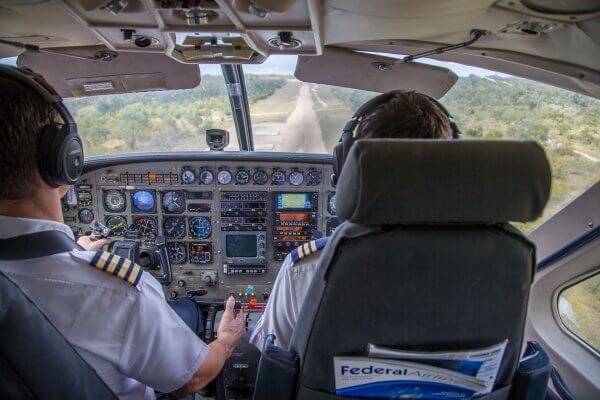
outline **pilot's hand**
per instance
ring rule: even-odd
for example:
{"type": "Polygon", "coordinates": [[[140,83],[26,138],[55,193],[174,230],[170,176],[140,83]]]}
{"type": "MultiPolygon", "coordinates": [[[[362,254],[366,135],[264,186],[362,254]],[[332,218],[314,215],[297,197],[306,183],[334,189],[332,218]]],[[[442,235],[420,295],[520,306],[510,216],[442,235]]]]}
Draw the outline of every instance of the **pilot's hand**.
{"type": "Polygon", "coordinates": [[[217,333],[217,341],[220,341],[225,347],[230,355],[241,340],[245,332],[245,326],[243,313],[241,309],[235,317],[234,312],[235,300],[233,296],[230,296],[227,301],[224,313],[220,321],[217,333]]]}
{"type": "Polygon", "coordinates": [[[92,241],[90,235],[85,235],[87,236],[81,236],[77,241],[78,244],[86,250],[89,251],[96,251],[101,250],[103,246],[108,244],[110,243],[110,239],[104,238],[106,239],[100,239],[93,241],[92,241]]]}

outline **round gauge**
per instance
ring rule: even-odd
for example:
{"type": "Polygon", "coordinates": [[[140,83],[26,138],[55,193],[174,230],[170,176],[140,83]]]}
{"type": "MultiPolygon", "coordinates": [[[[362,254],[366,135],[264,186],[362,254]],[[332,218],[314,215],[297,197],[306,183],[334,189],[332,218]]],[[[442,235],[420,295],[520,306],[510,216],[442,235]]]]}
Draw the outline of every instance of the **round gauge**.
{"type": "Polygon", "coordinates": [[[186,260],[186,256],[187,250],[185,244],[181,242],[167,242],[167,250],[169,258],[172,263],[180,264],[184,264],[186,260]]]}
{"type": "Polygon", "coordinates": [[[249,183],[250,179],[250,174],[248,170],[244,169],[240,169],[236,172],[235,179],[236,184],[241,185],[245,185],[249,183]]]}
{"type": "Polygon", "coordinates": [[[157,229],[156,220],[152,217],[136,217],[133,222],[131,229],[138,231],[138,237],[151,237],[157,235],[157,229]]]}
{"type": "Polygon", "coordinates": [[[195,217],[189,219],[189,233],[192,237],[197,238],[204,239],[210,237],[211,233],[211,222],[209,218],[205,217],[195,217]]]}
{"type": "Polygon", "coordinates": [[[137,191],[132,194],[132,202],[135,209],[141,211],[153,211],[155,207],[155,200],[154,195],[152,192],[141,190],[143,191],[137,191]]]}
{"type": "Polygon", "coordinates": [[[208,185],[212,184],[213,180],[214,180],[214,176],[211,170],[204,170],[200,172],[200,174],[199,179],[202,184],[208,185]]]}
{"type": "Polygon", "coordinates": [[[90,224],[94,219],[94,215],[93,211],[87,208],[82,208],[78,213],[78,217],[80,222],[84,224],[90,224]]]}
{"type": "Polygon", "coordinates": [[[183,192],[179,191],[167,191],[162,196],[162,208],[166,213],[177,214],[183,213],[185,210],[185,198],[183,192]]]}
{"type": "Polygon", "coordinates": [[[189,169],[184,169],[181,174],[181,179],[182,183],[187,184],[193,184],[196,178],[194,171],[189,169]]]}
{"type": "Polygon", "coordinates": [[[220,171],[219,172],[217,176],[217,180],[219,184],[226,185],[232,182],[232,175],[230,171],[225,169],[220,171]]]}
{"type": "Polygon", "coordinates": [[[104,205],[106,210],[112,212],[120,212],[124,211],[126,207],[126,203],[125,196],[122,191],[113,189],[105,192],[104,195],[104,205]]]}
{"type": "Polygon", "coordinates": [[[321,182],[321,172],[316,170],[310,170],[307,174],[307,185],[310,186],[318,186],[321,182]]]}
{"type": "Polygon", "coordinates": [[[127,222],[125,217],[121,216],[110,216],[106,218],[106,224],[110,231],[110,236],[123,236],[127,229],[127,222]]]}
{"type": "Polygon", "coordinates": [[[255,184],[259,185],[263,185],[267,182],[268,178],[268,176],[267,172],[261,169],[257,169],[253,175],[253,180],[255,184]]]}
{"type": "Polygon", "coordinates": [[[334,215],[336,215],[336,206],[335,202],[336,198],[336,194],[337,193],[333,192],[329,194],[328,205],[328,210],[329,214],[334,215]]]}
{"type": "Polygon", "coordinates": [[[298,186],[302,184],[304,180],[304,176],[302,172],[298,171],[292,171],[289,176],[290,185],[291,184],[295,186],[298,186]]]}
{"type": "Polygon", "coordinates": [[[163,222],[163,232],[166,237],[171,238],[181,238],[185,236],[185,219],[182,217],[166,217],[163,222]]]}
{"type": "Polygon", "coordinates": [[[286,176],[284,172],[280,171],[274,171],[271,178],[273,184],[276,185],[281,186],[279,185],[284,185],[286,181],[286,176]]]}

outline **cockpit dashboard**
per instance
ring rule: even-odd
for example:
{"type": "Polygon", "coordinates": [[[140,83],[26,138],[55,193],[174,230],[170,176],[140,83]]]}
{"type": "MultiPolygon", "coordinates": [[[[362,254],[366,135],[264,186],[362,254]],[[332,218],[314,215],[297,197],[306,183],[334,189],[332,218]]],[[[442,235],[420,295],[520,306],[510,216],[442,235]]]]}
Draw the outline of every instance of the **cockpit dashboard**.
{"type": "Polygon", "coordinates": [[[77,236],[89,233],[91,224],[96,220],[110,229],[111,244],[109,250],[118,251],[126,242],[136,246],[136,261],[162,283],[168,299],[188,297],[204,301],[221,300],[232,294],[243,303],[258,304],[266,302],[282,262],[290,251],[308,241],[331,234],[338,222],[335,216],[335,192],[331,185],[331,157],[327,155],[252,153],[209,152],[205,153],[158,153],[94,158],[87,161],[85,173],[63,200],[63,218],[77,236]]]}

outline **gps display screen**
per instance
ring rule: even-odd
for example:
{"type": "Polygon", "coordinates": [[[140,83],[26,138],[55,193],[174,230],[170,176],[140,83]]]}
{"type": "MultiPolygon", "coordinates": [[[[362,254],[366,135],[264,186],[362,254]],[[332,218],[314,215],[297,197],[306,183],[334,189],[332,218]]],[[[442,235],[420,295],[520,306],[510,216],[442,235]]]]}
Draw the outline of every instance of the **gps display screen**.
{"type": "Polygon", "coordinates": [[[275,200],[277,210],[311,210],[312,206],[311,201],[311,193],[277,193],[275,200]]]}
{"type": "Polygon", "coordinates": [[[226,246],[226,256],[231,258],[244,257],[250,257],[252,258],[257,257],[257,235],[238,235],[232,234],[225,236],[226,246]]]}

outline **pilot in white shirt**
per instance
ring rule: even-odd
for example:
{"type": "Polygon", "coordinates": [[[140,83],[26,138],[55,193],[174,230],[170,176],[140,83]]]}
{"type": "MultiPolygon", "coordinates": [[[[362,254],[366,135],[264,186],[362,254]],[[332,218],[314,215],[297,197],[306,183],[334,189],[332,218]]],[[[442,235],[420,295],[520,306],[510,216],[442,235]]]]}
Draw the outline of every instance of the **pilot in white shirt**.
{"type": "MultiPolygon", "coordinates": [[[[20,249],[22,257],[0,259],[0,269],[14,281],[37,305],[74,348],[92,367],[120,399],[155,399],[154,389],[181,397],[199,390],[215,378],[245,333],[243,313],[234,314],[234,297],[229,298],[218,328],[218,338],[206,346],[167,304],[159,282],[130,260],[105,252],[75,250],[58,252],[48,256],[36,255],[32,250],[32,258],[27,258],[26,250],[13,244],[13,249],[20,249]]],[[[70,183],[77,180],[83,168],[83,152],[75,124],[60,97],[39,75],[7,66],[0,66],[0,240],[19,237],[35,250],[38,242],[28,234],[53,231],[69,243],[73,238],[72,230],[63,223],[61,199],[68,191],[70,183]]],[[[89,248],[99,248],[87,239],[77,242],[89,248]]],[[[1,250],[10,253],[8,241],[1,250]]]]}
{"type": "MultiPolygon", "coordinates": [[[[160,284],[155,278],[127,260],[120,264],[121,274],[115,272],[118,262],[108,260],[109,253],[76,250],[44,257],[15,261],[0,261],[0,269],[15,281],[42,309],[56,327],[83,358],[93,367],[112,390],[122,399],[155,399],[152,388],[165,393],[170,393],[184,386],[199,368],[210,350],[167,304],[160,284]],[[108,271],[102,271],[102,261],[93,259],[98,255],[105,258],[108,271]]],[[[51,230],[59,231],[73,238],[73,233],[69,227],[60,223],[44,220],[0,216],[0,240],[27,234],[51,230]]]]}
{"type": "MultiPolygon", "coordinates": [[[[354,136],[355,140],[375,138],[420,139],[451,139],[455,133],[450,121],[448,112],[442,109],[441,105],[434,103],[431,98],[420,93],[395,91],[392,95],[382,95],[381,100],[373,100],[368,107],[362,106],[363,114],[352,117],[356,124],[354,136]]],[[[308,291],[319,266],[319,258],[328,238],[322,238],[293,250],[285,259],[276,279],[263,316],[257,323],[250,340],[255,346],[261,349],[267,336],[271,334],[275,335],[275,344],[284,349],[289,349],[291,338],[308,291]]],[[[337,167],[342,170],[343,162],[337,167]]]]}
{"type": "Polygon", "coordinates": [[[297,323],[301,308],[305,301],[306,295],[314,277],[317,273],[320,255],[329,238],[325,237],[304,244],[293,250],[286,257],[275,280],[264,314],[257,323],[250,337],[250,342],[261,350],[267,336],[272,333],[276,338],[275,343],[279,348],[288,349],[294,328],[297,323]]]}

